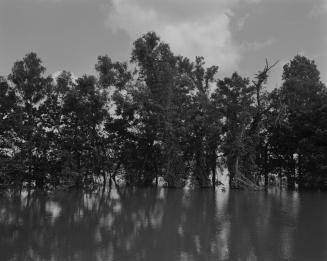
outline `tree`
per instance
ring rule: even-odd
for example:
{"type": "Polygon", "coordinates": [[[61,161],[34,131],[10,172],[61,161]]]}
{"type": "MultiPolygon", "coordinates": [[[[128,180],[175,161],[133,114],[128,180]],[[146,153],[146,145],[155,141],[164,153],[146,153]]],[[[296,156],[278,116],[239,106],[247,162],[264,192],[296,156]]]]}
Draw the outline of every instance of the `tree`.
{"type": "Polygon", "coordinates": [[[17,124],[14,111],[15,111],[17,98],[15,93],[10,87],[7,80],[3,77],[0,77],[0,183],[9,184],[14,181],[19,180],[19,177],[22,171],[22,166],[18,164],[13,160],[15,153],[16,148],[14,142],[16,138],[15,127],[17,124]]]}
{"type": "Polygon", "coordinates": [[[324,165],[318,160],[315,171],[312,171],[312,162],[317,161],[314,159],[321,159],[321,153],[325,147],[324,143],[317,144],[316,139],[324,139],[323,135],[324,124],[321,120],[325,112],[326,92],[325,86],[321,83],[318,70],[314,62],[303,56],[296,55],[289,63],[285,65],[282,77],[284,81],[280,93],[282,101],[285,107],[285,111],[283,121],[283,128],[280,128],[279,136],[281,134],[283,143],[278,143],[282,156],[286,163],[286,171],[289,187],[294,187],[295,181],[298,177],[299,187],[324,187],[324,182],[319,180],[324,179],[321,175],[318,169],[324,165]]]}
{"type": "Polygon", "coordinates": [[[101,169],[101,146],[102,140],[101,129],[107,112],[105,108],[106,104],[106,93],[101,91],[97,86],[97,81],[95,77],[83,75],[85,76],[78,78],[76,83],[71,90],[68,91],[64,99],[63,110],[63,128],[62,126],[63,149],[68,152],[68,156],[70,157],[70,170],[77,171],[83,175],[78,175],[76,181],[77,184],[86,184],[94,182],[94,177],[100,175],[101,169]]]}
{"type": "MultiPolygon", "coordinates": [[[[215,187],[216,179],[216,167],[218,145],[220,141],[221,127],[221,115],[214,105],[214,101],[209,96],[215,82],[215,75],[218,70],[218,66],[213,66],[208,68],[204,68],[205,62],[203,57],[196,57],[195,62],[191,62],[187,59],[180,58],[178,65],[179,69],[180,78],[179,82],[180,88],[184,88],[186,95],[184,96],[186,99],[183,107],[187,109],[183,111],[184,118],[185,140],[183,143],[189,145],[186,147],[184,146],[185,155],[191,155],[192,165],[192,179],[195,184],[201,187],[205,187],[209,185],[209,176],[211,172],[212,184],[215,187]]],[[[177,104],[183,104],[180,100],[177,104]]]]}
{"type": "Polygon", "coordinates": [[[13,146],[12,142],[13,136],[13,131],[14,121],[13,112],[15,108],[17,98],[14,91],[9,87],[8,81],[4,78],[0,76],[0,157],[7,157],[12,154],[13,146]]]}
{"type": "Polygon", "coordinates": [[[147,121],[144,126],[144,131],[147,131],[145,144],[148,144],[148,151],[152,151],[156,143],[160,143],[164,152],[164,166],[161,167],[164,169],[164,177],[168,185],[174,187],[183,186],[186,179],[184,165],[182,157],[182,152],[179,144],[177,124],[178,114],[179,113],[176,94],[182,94],[178,91],[176,82],[177,72],[176,67],[177,57],[173,55],[168,45],[164,43],[160,42],[160,38],[154,33],[148,33],[134,42],[134,48],[132,52],[132,57],[131,61],[137,64],[138,68],[139,81],[145,83],[145,92],[148,96],[147,102],[143,103],[145,111],[147,115],[147,121]]]}
{"type": "Polygon", "coordinates": [[[234,178],[239,176],[245,169],[248,160],[252,160],[247,157],[246,145],[249,141],[250,137],[246,136],[246,129],[248,129],[251,123],[253,111],[253,98],[254,90],[253,86],[249,86],[249,79],[243,78],[236,73],[234,73],[231,78],[225,78],[224,80],[220,80],[217,84],[218,88],[215,93],[214,97],[220,106],[221,109],[224,116],[224,125],[225,135],[223,145],[223,151],[226,157],[227,166],[230,177],[230,186],[235,187],[234,178]]]}
{"type": "Polygon", "coordinates": [[[41,117],[39,108],[44,98],[46,89],[50,85],[52,81],[51,77],[44,77],[45,70],[40,59],[39,59],[35,53],[29,53],[20,61],[16,61],[8,78],[13,86],[17,97],[16,115],[18,123],[16,127],[17,141],[14,145],[19,148],[21,156],[27,167],[27,175],[26,177],[29,182],[36,181],[39,186],[43,187],[44,176],[42,172],[37,170],[38,165],[37,163],[41,156],[42,152],[44,130],[41,125],[41,117]]]}
{"type": "MultiPolygon", "coordinates": [[[[104,90],[106,90],[111,101],[107,101],[107,108],[108,112],[106,115],[104,126],[104,130],[105,134],[102,148],[105,164],[105,168],[107,172],[110,172],[110,177],[109,184],[111,185],[112,180],[116,183],[116,176],[118,172],[124,165],[127,171],[130,160],[127,155],[129,151],[130,146],[134,144],[134,135],[129,131],[133,126],[136,119],[134,118],[135,107],[131,97],[130,88],[132,78],[132,74],[128,69],[126,63],[114,62],[107,56],[99,56],[98,61],[95,67],[99,75],[99,86],[104,90]],[[125,96],[122,94],[126,92],[125,96]]],[[[130,175],[125,175],[126,181],[130,175]]]]}

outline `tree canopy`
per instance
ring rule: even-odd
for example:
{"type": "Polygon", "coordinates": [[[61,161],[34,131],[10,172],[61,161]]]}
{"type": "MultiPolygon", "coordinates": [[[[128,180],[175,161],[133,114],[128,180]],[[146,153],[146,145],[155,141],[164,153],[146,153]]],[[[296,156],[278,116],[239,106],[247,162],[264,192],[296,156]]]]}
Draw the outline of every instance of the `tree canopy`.
{"type": "Polygon", "coordinates": [[[182,187],[188,184],[201,187],[216,186],[221,168],[227,168],[231,187],[238,187],[237,178],[243,176],[258,185],[263,178],[267,186],[269,175],[277,175],[281,178],[286,177],[289,188],[294,188],[296,183],[302,189],[327,189],[327,97],[326,86],[320,81],[320,74],[315,63],[304,56],[297,55],[283,67],[282,86],[269,92],[265,87],[273,66],[268,63],[251,78],[242,76],[235,72],[231,76],[219,79],[219,66],[206,67],[204,57],[197,57],[193,60],[174,54],[167,43],[162,42],[156,33],[150,32],[134,41],[130,62],[115,62],[107,55],[99,56],[95,68],[97,75],[84,75],[75,80],[69,72],[63,71],[56,79],[46,75],[46,70],[37,54],[29,53],[21,60],[14,63],[11,74],[6,77],[0,77],[0,183],[4,186],[16,185],[42,188],[71,187],[77,186],[90,187],[100,183],[107,184],[123,182],[127,185],[154,186],[161,182],[170,187],[182,187]]]}

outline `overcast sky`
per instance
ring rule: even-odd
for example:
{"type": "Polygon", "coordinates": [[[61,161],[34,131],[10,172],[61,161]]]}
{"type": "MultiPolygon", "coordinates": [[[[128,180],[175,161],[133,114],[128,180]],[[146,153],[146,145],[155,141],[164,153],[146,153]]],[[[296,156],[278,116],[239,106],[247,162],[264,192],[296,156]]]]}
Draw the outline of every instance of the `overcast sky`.
{"type": "Polygon", "coordinates": [[[277,87],[280,83],[282,66],[298,53],[316,61],[323,81],[327,83],[327,0],[0,0],[0,75],[8,75],[15,60],[22,58],[26,53],[34,51],[41,57],[49,74],[64,69],[70,71],[79,76],[85,73],[93,74],[97,56],[107,54],[114,60],[129,61],[133,40],[149,31],[156,31],[164,41],[168,42],[175,53],[193,58],[198,55],[205,57],[208,65],[217,64],[220,69],[218,77],[230,75],[235,70],[245,76],[252,77],[264,64],[266,57],[270,62],[281,61],[274,70],[268,88],[277,87]]]}

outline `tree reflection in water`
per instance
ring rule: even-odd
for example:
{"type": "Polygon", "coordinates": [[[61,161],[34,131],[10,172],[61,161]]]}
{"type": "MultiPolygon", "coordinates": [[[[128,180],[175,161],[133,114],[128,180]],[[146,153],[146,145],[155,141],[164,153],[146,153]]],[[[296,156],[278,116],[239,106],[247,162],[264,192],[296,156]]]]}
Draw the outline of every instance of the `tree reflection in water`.
{"type": "Polygon", "coordinates": [[[90,193],[80,191],[58,192],[52,194],[25,192],[4,192],[0,197],[0,248],[1,260],[144,260],[327,260],[327,254],[325,249],[327,240],[327,195],[320,193],[306,193],[300,194],[285,191],[255,192],[244,191],[222,192],[218,190],[188,190],[156,188],[112,188],[107,190],[90,193]]]}

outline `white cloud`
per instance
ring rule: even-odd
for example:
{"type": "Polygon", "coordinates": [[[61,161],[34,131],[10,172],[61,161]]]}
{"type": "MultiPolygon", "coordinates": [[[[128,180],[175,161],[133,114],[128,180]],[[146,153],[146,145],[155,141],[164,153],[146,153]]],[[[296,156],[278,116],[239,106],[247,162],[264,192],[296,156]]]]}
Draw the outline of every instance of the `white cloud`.
{"type": "Polygon", "coordinates": [[[324,0],[322,4],[322,9],[324,13],[327,13],[327,0],[324,0]]]}
{"type": "Polygon", "coordinates": [[[242,31],[246,22],[250,16],[251,15],[247,14],[246,15],[238,19],[237,24],[237,29],[240,31],[242,31]]]}
{"type": "Polygon", "coordinates": [[[232,40],[232,36],[229,30],[229,16],[222,14],[207,22],[194,22],[175,25],[166,25],[161,31],[162,38],[169,43],[170,43],[174,51],[187,57],[194,58],[196,55],[205,57],[206,61],[208,65],[221,65],[222,70],[230,71],[236,68],[240,59],[240,54],[238,49],[232,40]]]}
{"type": "Polygon", "coordinates": [[[321,6],[322,12],[325,12],[326,14],[327,10],[327,0],[322,0],[322,2],[321,6]]]}
{"type": "Polygon", "coordinates": [[[38,2],[45,3],[60,3],[64,1],[62,0],[37,0],[38,2]]]}
{"type": "Polygon", "coordinates": [[[313,5],[313,7],[311,11],[309,12],[309,16],[314,17],[322,15],[325,15],[327,12],[327,0],[320,0],[322,1],[318,4],[313,5]]]}
{"type": "Polygon", "coordinates": [[[91,1],[89,0],[22,0],[25,1],[34,2],[46,4],[56,4],[61,3],[59,4],[74,3],[81,3],[91,1]]]}
{"type": "Polygon", "coordinates": [[[208,65],[217,65],[221,66],[221,71],[227,73],[236,70],[241,58],[241,52],[240,48],[233,40],[230,25],[230,21],[233,15],[231,8],[241,1],[249,3],[256,3],[261,0],[174,0],[163,1],[159,0],[112,0],[111,8],[106,24],[114,31],[122,30],[128,33],[132,41],[149,31],[154,31],[158,33],[164,42],[169,43],[173,51],[178,54],[192,58],[196,56],[204,56],[208,65]]]}
{"type": "Polygon", "coordinates": [[[262,49],[266,47],[270,46],[276,42],[276,40],[274,39],[268,39],[268,40],[261,42],[256,41],[250,42],[244,41],[240,46],[240,48],[244,51],[254,51],[262,49]]]}

